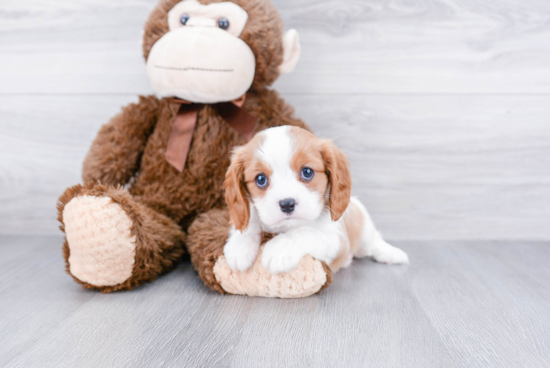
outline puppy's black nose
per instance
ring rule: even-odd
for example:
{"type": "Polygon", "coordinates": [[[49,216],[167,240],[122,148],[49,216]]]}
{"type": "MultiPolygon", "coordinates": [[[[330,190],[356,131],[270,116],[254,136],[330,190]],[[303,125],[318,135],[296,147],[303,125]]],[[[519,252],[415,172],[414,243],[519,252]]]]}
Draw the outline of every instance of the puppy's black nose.
{"type": "Polygon", "coordinates": [[[293,212],[295,208],[296,204],[295,200],[291,198],[287,198],[280,201],[279,204],[282,212],[289,214],[293,212]]]}

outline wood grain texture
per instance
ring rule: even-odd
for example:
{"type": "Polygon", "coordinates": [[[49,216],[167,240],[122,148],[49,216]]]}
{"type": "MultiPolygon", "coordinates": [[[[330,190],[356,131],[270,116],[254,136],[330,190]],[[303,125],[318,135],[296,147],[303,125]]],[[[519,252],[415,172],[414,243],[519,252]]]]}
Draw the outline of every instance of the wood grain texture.
{"type": "Polygon", "coordinates": [[[353,190],[365,204],[383,233],[391,239],[524,239],[541,240],[550,238],[550,123],[550,104],[547,96],[459,95],[454,96],[438,95],[373,95],[369,96],[290,96],[289,101],[297,107],[298,114],[311,124],[318,135],[332,138],[346,153],[350,160],[354,182],[353,190]]]}
{"type": "MultiPolygon", "coordinates": [[[[550,2],[543,0],[511,0],[492,2],[469,0],[330,0],[274,0],[288,28],[298,28],[302,44],[302,58],[295,73],[283,76],[275,85],[319,135],[333,138],[351,158],[356,194],[366,203],[380,229],[391,239],[550,239],[550,154],[548,117],[550,113],[550,2]]],[[[139,94],[152,93],[141,54],[140,35],[144,23],[157,0],[54,0],[0,0],[0,234],[58,234],[54,208],[58,196],[65,188],[80,181],[81,162],[99,127],[139,94]]]]}
{"type": "Polygon", "coordinates": [[[401,242],[397,244],[410,254],[412,262],[410,266],[385,266],[366,260],[357,261],[337,274],[333,285],[318,295],[298,300],[263,299],[238,296],[221,296],[205,288],[188,262],[180,265],[175,271],[153,283],[132,291],[105,295],[81,289],[63,270],[62,259],[53,249],[59,249],[61,237],[1,236],[0,245],[0,366],[5,367],[229,367],[334,366],[357,367],[542,367],[550,365],[550,302],[546,261],[550,255],[550,244],[539,242],[401,242]]]}
{"type": "Polygon", "coordinates": [[[286,26],[298,29],[304,44],[303,57],[294,75],[281,81],[280,90],[291,93],[443,93],[447,94],[466,93],[471,94],[494,93],[548,93],[550,89],[550,2],[543,0],[511,0],[489,1],[465,0],[339,0],[323,1],[305,0],[289,1],[281,0],[276,2],[284,17],[286,26]]]}
{"type": "MultiPolygon", "coordinates": [[[[320,136],[332,138],[349,155],[354,181],[354,192],[366,205],[380,229],[389,239],[550,239],[550,195],[550,124],[546,124],[550,111],[545,96],[485,96],[482,100],[474,96],[393,96],[290,96],[289,100],[320,136]]],[[[0,208],[0,233],[58,233],[55,209],[56,200],[66,187],[80,182],[80,171],[83,158],[99,126],[116,114],[120,106],[136,99],[132,96],[2,96],[0,100],[0,119],[7,127],[0,130],[0,169],[2,201],[0,208]]]]}
{"type": "MultiPolygon", "coordinates": [[[[296,28],[300,32],[303,49],[302,58],[295,73],[282,78],[276,87],[284,93],[332,94],[340,93],[550,93],[550,2],[543,0],[512,0],[489,2],[473,0],[332,0],[328,1],[304,0],[274,0],[288,27],[296,28]]],[[[157,0],[86,0],[77,2],[69,0],[21,0],[17,1],[1,0],[0,5],[0,93],[150,93],[140,47],[140,30],[157,0]]]]}
{"type": "Polygon", "coordinates": [[[530,271],[540,270],[530,257],[548,258],[550,248],[541,244],[532,244],[520,243],[512,244],[475,242],[461,243],[454,242],[440,248],[434,247],[434,243],[421,245],[425,250],[417,249],[424,255],[418,259],[419,263],[418,267],[433,275],[434,279],[430,280],[418,275],[411,275],[410,285],[451,355],[460,361],[478,362],[484,366],[515,367],[544,367],[550,364],[550,355],[548,350],[550,345],[549,323],[550,303],[548,283],[533,276],[530,271]],[[520,345],[531,352],[530,356],[508,354],[520,345]],[[526,257],[518,256],[517,249],[525,249],[521,252],[526,257]],[[518,303],[509,304],[510,297],[516,299],[518,303]]]}
{"type": "Polygon", "coordinates": [[[66,188],[81,182],[81,167],[85,155],[100,126],[121,110],[120,106],[137,100],[137,96],[107,96],[103,97],[91,96],[2,96],[0,100],[0,201],[0,229],[0,233],[58,233],[56,218],[56,203],[58,198],[66,188]]]}

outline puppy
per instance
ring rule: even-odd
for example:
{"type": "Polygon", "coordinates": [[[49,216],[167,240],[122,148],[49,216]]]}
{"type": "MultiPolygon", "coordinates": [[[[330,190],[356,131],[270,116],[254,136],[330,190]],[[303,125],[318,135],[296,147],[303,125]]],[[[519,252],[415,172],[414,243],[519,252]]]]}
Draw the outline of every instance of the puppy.
{"type": "Polygon", "coordinates": [[[306,254],[327,263],[334,272],[349,265],[354,257],[370,256],[376,261],[389,264],[408,263],[408,257],[405,252],[384,242],[363,205],[355,198],[351,197],[351,177],[346,156],[331,141],[322,139],[300,128],[288,126],[282,126],[265,130],[256,135],[249,143],[234,150],[224,184],[226,200],[228,204],[232,226],[224,252],[229,267],[234,270],[245,271],[252,265],[258,254],[263,232],[278,234],[265,244],[262,256],[262,266],[273,274],[293,270],[306,254]]]}

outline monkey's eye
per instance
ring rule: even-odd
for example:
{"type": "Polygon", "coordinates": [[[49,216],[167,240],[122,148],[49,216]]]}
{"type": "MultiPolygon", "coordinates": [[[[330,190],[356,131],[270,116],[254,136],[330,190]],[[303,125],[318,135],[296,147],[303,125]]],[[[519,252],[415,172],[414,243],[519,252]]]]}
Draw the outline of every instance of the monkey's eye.
{"type": "Polygon", "coordinates": [[[314,175],[314,170],[308,167],[304,167],[301,172],[301,178],[306,181],[309,181],[313,179],[314,175]]]}
{"type": "Polygon", "coordinates": [[[217,23],[218,27],[224,30],[226,30],[228,29],[230,24],[228,19],[224,17],[218,19],[217,23]]]}
{"type": "Polygon", "coordinates": [[[265,174],[260,174],[256,176],[255,181],[256,184],[258,188],[263,189],[268,186],[268,180],[265,174]]]}
{"type": "Polygon", "coordinates": [[[191,17],[187,14],[183,14],[181,17],[180,21],[182,25],[185,25],[190,18],[191,17]]]}

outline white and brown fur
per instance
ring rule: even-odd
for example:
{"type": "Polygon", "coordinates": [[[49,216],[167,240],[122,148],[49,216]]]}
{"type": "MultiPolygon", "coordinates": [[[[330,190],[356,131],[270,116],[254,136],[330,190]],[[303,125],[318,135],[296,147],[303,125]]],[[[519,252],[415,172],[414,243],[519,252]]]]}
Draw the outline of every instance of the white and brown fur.
{"type": "Polygon", "coordinates": [[[307,254],[327,263],[334,272],[349,265],[354,257],[371,256],[375,261],[392,264],[408,263],[408,257],[403,251],[385,242],[377,230],[363,205],[351,195],[351,177],[346,156],[332,141],[319,138],[300,128],[288,126],[266,129],[258,134],[247,144],[235,149],[225,180],[226,199],[229,207],[232,226],[229,238],[224,248],[224,253],[228,264],[233,270],[246,271],[253,263],[258,253],[263,232],[279,234],[266,243],[262,255],[262,266],[274,274],[289,271],[296,267],[302,258],[307,254]],[[294,209],[290,214],[282,211],[280,200],[292,198],[296,203],[294,209]],[[259,188],[254,181],[259,174],[265,175],[269,181],[267,187],[259,188]],[[314,171],[312,180],[305,180],[301,173],[306,166],[314,171]]]}

